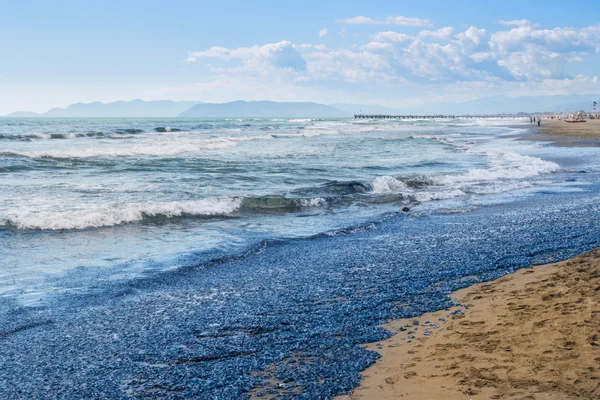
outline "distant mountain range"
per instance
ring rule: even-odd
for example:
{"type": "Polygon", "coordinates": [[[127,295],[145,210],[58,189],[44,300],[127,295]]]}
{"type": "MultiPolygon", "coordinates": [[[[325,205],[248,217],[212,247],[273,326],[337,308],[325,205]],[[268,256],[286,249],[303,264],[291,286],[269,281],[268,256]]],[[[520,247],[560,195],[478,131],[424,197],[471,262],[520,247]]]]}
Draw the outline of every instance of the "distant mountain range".
{"type": "Polygon", "coordinates": [[[571,95],[510,97],[499,95],[461,103],[432,103],[418,107],[398,109],[375,105],[351,104],[340,103],[330,105],[308,102],[239,101],[225,103],[206,103],[191,101],[173,101],[169,100],[151,101],[136,100],[107,103],[96,102],[88,103],[76,103],[64,108],[53,108],[42,114],[24,111],[9,114],[5,117],[25,118],[42,117],[203,117],[278,117],[282,118],[305,117],[351,117],[354,113],[403,115],[410,114],[414,115],[437,114],[463,115],[506,114],[546,112],[564,112],[580,110],[591,111],[593,100],[600,102],[600,95],[571,95]]]}
{"type": "Polygon", "coordinates": [[[118,101],[110,103],[92,102],[94,103],[79,103],[73,104],[65,108],[52,108],[42,116],[49,117],[174,117],[198,103],[194,101],[186,101],[182,102],[169,100],[153,101],[134,100],[132,101],[118,101]]]}
{"type": "Polygon", "coordinates": [[[110,103],[95,102],[89,103],[76,103],[64,108],[53,108],[42,114],[23,111],[13,113],[6,115],[9,117],[144,117],[148,118],[153,117],[175,117],[182,112],[199,103],[195,101],[175,101],[167,100],[153,101],[133,100],[131,101],[118,101],[110,103]]]}
{"type": "Polygon", "coordinates": [[[19,112],[15,112],[5,115],[5,117],[25,118],[42,117],[43,115],[39,113],[24,111],[17,111],[19,112]]]}
{"type": "Polygon", "coordinates": [[[226,103],[207,103],[188,101],[183,102],[170,100],[154,101],[132,100],[134,101],[120,101],[109,103],[94,102],[90,103],[77,103],[64,108],[53,108],[42,114],[22,111],[7,115],[7,117],[140,117],[254,117],[347,117],[353,114],[328,105],[307,102],[238,101],[226,103]]]}

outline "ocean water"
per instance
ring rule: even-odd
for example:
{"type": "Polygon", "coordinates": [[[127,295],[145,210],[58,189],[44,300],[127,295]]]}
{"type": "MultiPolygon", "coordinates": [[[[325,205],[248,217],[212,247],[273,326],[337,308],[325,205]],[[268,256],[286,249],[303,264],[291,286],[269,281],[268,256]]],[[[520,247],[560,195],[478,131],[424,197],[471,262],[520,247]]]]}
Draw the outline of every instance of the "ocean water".
{"type": "Polygon", "coordinates": [[[0,123],[0,231],[3,243],[4,262],[0,272],[0,293],[33,290],[32,283],[47,275],[59,274],[77,267],[119,267],[119,274],[176,267],[181,256],[208,254],[228,254],[266,238],[307,236],[358,224],[381,213],[422,202],[454,198],[468,202],[470,197],[534,186],[540,177],[546,179],[559,168],[556,163],[531,156],[515,145],[497,147],[498,136],[519,132],[519,128],[502,126],[507,121],[386,121],[282,119],[65,119],[2,119],[0,123]]]}
{"type": "Polygon", "coordinates": [[[301,119],[0,119],[0,341],[0,393],[5,397],[155,397],[244,398],[253,390],[284,398],[327,398],[357,386],[360,372],[378,357],[356,345],[389,335],[376,326],[389,318],[412,316],[449,305],[448,292],[469,283],[497,277],[521,267],[571,256],[599,244],[599,148],[560,148],[549,143],[518,140],[531,129],[518,119],[393,120],[301,119]]]}

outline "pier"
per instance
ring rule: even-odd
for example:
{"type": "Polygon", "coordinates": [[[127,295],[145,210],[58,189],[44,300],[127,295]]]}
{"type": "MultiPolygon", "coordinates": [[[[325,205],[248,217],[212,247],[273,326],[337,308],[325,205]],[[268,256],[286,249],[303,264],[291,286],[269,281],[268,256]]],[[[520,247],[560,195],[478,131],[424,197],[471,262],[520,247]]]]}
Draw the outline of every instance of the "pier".
{"type": "Polygon", "coordinates": [[[376,114],[354,114],[354,119],[454,119],[458,118],[465,119],[473,119],[496,118],[517,118],[523,116],[513,115],[398,115],[376,114]]]}

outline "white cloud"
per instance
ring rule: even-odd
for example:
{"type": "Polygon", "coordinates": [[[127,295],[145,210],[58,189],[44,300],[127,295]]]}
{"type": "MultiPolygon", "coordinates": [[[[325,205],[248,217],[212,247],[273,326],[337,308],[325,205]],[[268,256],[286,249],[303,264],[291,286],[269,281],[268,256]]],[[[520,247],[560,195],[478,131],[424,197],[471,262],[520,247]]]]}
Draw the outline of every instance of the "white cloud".
{"type": "Polygon", "coordinates": [[[417,35],[411,35],[390,31],[380,32],[371,36],[372,41],[363,47],[363,51],[376,54],[386,61],[379,64],[388,66],[388,74],[410,80],[437,82],[445,80],[467,80],[482,79],[492,76],[487,71],[479,70],[473,65],[475,61],[469,56],[480,52],[480,48],[485,44],[486,30],[471,27],[464,32],[456,33],[452,27],[445,27],[434,31],[423,30],[417,35]]]}
{"type": "MultiPolygon", "coordinates": [[[[302,99],[324,101],[313,94],[340,93],[346,89],[345,96],[350,92],[366,96],[370,93],[388,94],[391,98],[399,93],[406,95],[412,90],[419,96],[435,96],[436,90],[448,92],[456,91],[458,98],[509,90],[526,94],[549,93],[598,87],[598,79],[581,76],[572,79],[566,72],[566,64],[582,62],[593,52],[600,53],[600,26],[543,30],[530,23],[509,21],[511,26],[492,32],[473,26],[457,32],[453,27],[425,30],[413,34],[391,31],[383,31],[372,34],[366,43],[360,38],[339,48],[329,48],[321,44],[295,44],[287,41],[240,48],[211,47],[202,51],[188,52],[189,62],[208,58],[220,60],[210,67],[214,81],[196,85],[191,90],[204,90],[216,97],[237,96],[220,92],[244,93],[239,98],[253,99],[251,92],[263,98],[289,99],[291,95],[280,94],[288,90],[304,94],[302,99]]],[[[387,20],[374,20],[358,16],[354,23],[392,24],[387,20]]],[[[346,35],[343,27],[340,35],[346,35]]]]}
{"type": "Polygon", "coordinates": [[[539,25],[531,22],[531,21],[524,19],[520,20],[501,20],[497,22],[501,25],[508,26],[515,26],[519,27],[530,26],[536,27],[539,25]]]}
{"type": "Polygon", "coordinates": [[[508,31],[499,31],[494,33],[491,38],[491,46],[501,51],[515,51],[521,49],[530,44],[536,44],[544,47],[548,49],[562,52],[569,51],[594,51],[600,54],[600,25],[580,28],[563,28],[545,29],[541,30],[531,26],[525,26],[512,29],[508,31]]]}
{"type": "Polygon", "coordinates": [[[386,22],[385,21],[377,20],[370,18],[362,16],[351,17],[353,18],[344,19],[340,19],[337,21],[338,23],[351,24],[386,24],[386,22]]]}
{"type": "Polygon", "coordinates": [[[433,22],[427,19],[414,18],[410,18],[401,16],[391,16],[386,18],[386,22],[387,21],[394,25],[404,26],[417,27],[423,27],[434,26],[433,22]]]}
{"type": "Polygon", "coordinates": [[[532,80],[548,78],[561,79],[565,77],[565,67],[567,63],[584,61],[586,55],[593,53],[600,53],[600,25],[581,28],[569,28],[537,29],[533,26],[528,25],[515,28],[508,31],[499,31],[492,34],[489,42],[490,50],[494,53],[499,65],[504,68],[514,77],[521,80],[532,80]]]}
{"type": "Polygon", "coordinates": [[[558,53],[554,53],[537,49],[532,46],[529,51],[510,53],[505,55],[498,61],[498,65],[505,68],[516,78],[520,80],[533,80],[541,78],[565,78],[565,68],[566,61],[558,53]]]}
{"type": "Polygon", "coordinates": [[[251,68],[258,68],[268,66],[279,68],[286,68],[294,70],[301,71],[306,68],[306,63],[303,57],[289,41],[283,41],[276,43],[266,44],[262,46],[243,47],[231,49],[223,47],[215,46],[203,51],[192,51],[188,53],[187,62],[194,62],[198,59],[203,58],[217,58],[225,61],[238,60],[243,62],[246,67],[251,68]]]}
{"type": "Polygon", "coordinates": [[[327,36],[328,32],[328,29],[326,28],[324,28],[320,30],[318,34],[320,38],[327,36]]]}
{"type": "Polygon", "coordinates": [[[434,31],[428,30],[424,30],[419,33],[419,37],[435,40],[448,40],[452,38],[454,34],[454,28],[450,27],[445,27],[434,31]]]}
{"type": "Polygon", "coordinates": [[[389,16],[384,19],[375,19],[367,17],[361,16],[351,17],[353,18],[342,19],[338,20],[339,23],[348,24],[361,24],[384,25],[394,25],[412,27],[426,27],[433,26],[433,22],[427,19],[405,17],[403,16],[389,16]]]}
{"type": "Polygon", "coordinates": [[[410,35],[391,31],[387,31],[385,32],[380,32],[373,35],[371,37],[372,40],[382,42],[406,42],[415,40],[415,36],[410,35]]]}
{"type": "Polygon", "coordinates": [[[325,50],[326,48],[327,47],[321,44],[301,44],[299,45],[294,45],[294,48],[298,50],[316,49],[317,50],[325,50]]]}
{"type": "MultiPolygon", "coordinates": [[[[485,29],[479,29],[473,26],[472,26],[464,32],[464,36],[477,46],[481,44],[483,40],[486,36],[486,32],[485,29]]],[[[463,34],[458,34],[459,40],[463,34]]]]}

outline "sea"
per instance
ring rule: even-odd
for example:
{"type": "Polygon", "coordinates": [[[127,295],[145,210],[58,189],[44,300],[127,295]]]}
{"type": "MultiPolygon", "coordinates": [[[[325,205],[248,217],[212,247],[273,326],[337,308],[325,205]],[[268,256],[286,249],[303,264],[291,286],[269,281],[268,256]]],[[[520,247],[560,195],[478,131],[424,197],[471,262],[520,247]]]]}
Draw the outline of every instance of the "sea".
{"type": "Polygon", "coordinates": [[[598,146],[568,147],[522,138],[536,134],[526,118],[370,120],[287,118],[166,119],[132,118],[1,118],[0,123],[0,343],[0,398],[187,398],[327,398],[351,391],[360,381],[360,372],[379,357],[358,345],[390,335],[378,325],[391,318],[408,317],[453,305],[449,292],[469,284],[501,276],[524,266],[567,258],[597,246],[599,238],[600,160],[598,146]]]}

